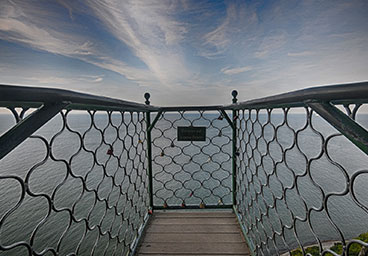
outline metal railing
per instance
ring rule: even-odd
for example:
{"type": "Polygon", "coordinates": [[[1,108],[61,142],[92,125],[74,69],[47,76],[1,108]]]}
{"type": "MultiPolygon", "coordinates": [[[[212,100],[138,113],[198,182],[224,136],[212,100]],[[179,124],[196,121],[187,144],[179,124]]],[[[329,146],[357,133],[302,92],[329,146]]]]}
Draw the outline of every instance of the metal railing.
{"type": "Polygon", "coordinates": [[[367,169],[368,139],[366,115],[357,113],[368,100],[368,83],[319,87],[245,102],[237,103],[237,92],[233,91],[233,104],[227,106],[159,107],[150,106],[149,94],[145,95],[146,105],[62,90],[0,85],[0,111],[9,110],[16,119],[12,126],[7,116],[0,113],[0,177],[0,255],[133,255],[151,212],[160,209],[233,208],[250,247],[254,255],[280,255],[287,252],[292,255],[307,255],[314,244],[318,255],[350,255],[351,249],[363,254],[368,246],[367,242],[351,238],[368,231],[367,169]],[[179,127],[202,127],[206,135],[199,141],[177,139],[179,127]],[[330,250],[330,243],[337,244],[330,250]],[[338,109],[341,105],[346,113],[338,109]]]}
{"type": "MultiPolygon", "coordinates": [[[[236,191],[237,197],[236,210],[250,246],[256,255],[279,255],[287,251],[292,255],[312,255],[309,247],[314,245],[314,255],[367,255],[368,241],[349,240],[360,233],[368,233],[368,191],[367,166],[368,132],[362,125],[355,121],[359,108],[368,102],[368,83],[319,87],[240,103],[230,106],[237,114],[237,150],[238,154],[237,185],[236,191]],[[337,107],[340,105],[345,109],[345,113],[337,107]],[[332,243],[323,243],[333,239],[332,243]],[[358,252],[353,253],[352,249],[358,252]]],[[[361,124],[368,125],[366,115],[362,115],[361,124]]]]}
{"type": "Polygon", "coordinates": [[[1,119],[1,128],[11,128],[0,137],[0,206],[0,255],[124,255],[133,254],[144,227],[149,217],[149,180],[147,170],[147,161],[146,112],[158,109],[146,105],[60,90],[22,87],[0,86],[0,106],[14,114],[16,123],[12,126],[9,120],[1,119]]]}
{"type": "Polygon", "coordinates": [[[213,208],[232,207],[232,183],[231,160],[232,130],[231,126],[224,115],[228,118],[226,112],[222,113],[219,107],[213,107],[213,110],[210,109],[204,110],[200,107],[196,110],[183,108],[180,110],[164,108],[155,116],[155,123],[150,131],[152,135],[153,205],[153,209],[180,208],[213,208]],[[177,133],[179,127],[203,127],[206,131],[206,138],[202,141],[179,141],[177,133]]]}

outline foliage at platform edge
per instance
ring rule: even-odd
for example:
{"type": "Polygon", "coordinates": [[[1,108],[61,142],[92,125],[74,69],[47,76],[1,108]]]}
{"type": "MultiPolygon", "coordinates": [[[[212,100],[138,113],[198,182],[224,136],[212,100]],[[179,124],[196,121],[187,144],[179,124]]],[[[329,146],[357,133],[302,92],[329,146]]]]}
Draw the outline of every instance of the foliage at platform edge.
{"type": "MultiPolygon", "coordinates": [[[[362,249],[362,246],[356,243],[355,243],[350,246],[348,254],[350,256],[354,256],[365,255],[360,253],[362,249]]],[[[318,256],[320,255],[319,248],[318,246],[313,246],[305,249],[306,254],[309,254],[313,256],[318,256]]],[[[342,255],[342,244],[340,243],[335,243],[330,249],[338,254],[342,255]]],[[[364,233],[353,239],[364,241],[362,242],[364,242],[368,243],[368,233],[364,233]]],[[[291,252],[291,256],[303,256],[302,250],[299,248],[291,252]]],[[[326,256],[332,256],[331,252],[326,254],[326,256]]]]}

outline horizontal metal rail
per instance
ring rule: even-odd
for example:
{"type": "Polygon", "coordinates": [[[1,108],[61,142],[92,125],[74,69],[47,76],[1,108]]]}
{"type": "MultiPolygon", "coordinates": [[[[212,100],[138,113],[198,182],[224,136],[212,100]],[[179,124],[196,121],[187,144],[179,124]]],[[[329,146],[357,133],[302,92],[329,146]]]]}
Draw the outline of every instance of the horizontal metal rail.
{"type": "Polygon", "coordinates": [[[211,106],[180,106],[166,107],[162,107],[159,109],[165,112],[169,112],[188,111],[218,111],[224,109],[224,106],[220,105],[215,105],[211,106]]]}
{"type": "Polygon", "coordinates": [[[0,105],[10,107],[30,107],[37,108],[45,103],[68,102],[68,109],[85,110],[111,110],[140,111],[144,112],[153,111],[158,111],[158,108],[137,103],[105,97],[75,92],[67,90],[33,87],[20,86],[0,85],[0,105]]]}
{"type": "Polygon", "coordinates": [[[68,109],[80,109],[84,110],[87,108],[93,110],[127,110],[156,112],[160,111],[169,112],[173,111],[220,110],[234,110],[256,108],[266,108],[270,107],[274,108],[289,107],[302,107],[309,102],[330,102],[333,104],[339,104],[362,103],[367,102],[368,94],[368,82],[361,82],[357,83],[332,85],[308,88],[278,95],[251,100],[228,105],[198,106],[181,106],[159,107],[105,97],[75,92],[69,90],[22,86],[0,85],[0,100],[2,106],[17,107],[39,107],[45,102],[70,102],[68,109]]]}
{"type": "Polygon", "coordinates": [[[344,84],[314,87],[268,97],[256,99],[225,106],[226,109],[233,109],[237,110],[241,109],[262,108],[271,108],[294,107],[304,107],[306,102],[330,102],[333,104],[341,104],[362,103],[368,101],[368,82],[361,82],[359,83],[344,84]]]}

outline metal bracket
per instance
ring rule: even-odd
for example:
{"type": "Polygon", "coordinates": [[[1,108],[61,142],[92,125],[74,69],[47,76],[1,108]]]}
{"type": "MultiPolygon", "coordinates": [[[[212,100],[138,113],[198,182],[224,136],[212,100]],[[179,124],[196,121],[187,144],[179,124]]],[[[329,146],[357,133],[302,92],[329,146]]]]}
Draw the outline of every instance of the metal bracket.
{"type": "Polygon", "coordinates": [[[225,118],[233,130],[234,131],[236,129],[232,120],[230,119],[225,110],[220,110],[221,113],[225,118]]]}
{"type": "Polygon", "coordinates": [[[13,127],[0,137],[0,160],[4,157],[42,126],[53,117],[61,110],[70,103],[64,102],[50,104],[47,103],[19,122],[13,127]]]}
{"type": "Polygon", "coordinates": [[[151,132],[155,125],[157,123],[163,112],[163,110],[160,110],[157,114],[154,120],[149,126],[147,130],[149,131],[147,132],[151,132]]]}
{"type": "Polygon", "coordinates": [[[357,123],[352,119],[333,105],[329,103],[307,103],[311,108],[332,125],[347,138],[352,142],[366,154],[368,155],[368,131],[357,123]]]}

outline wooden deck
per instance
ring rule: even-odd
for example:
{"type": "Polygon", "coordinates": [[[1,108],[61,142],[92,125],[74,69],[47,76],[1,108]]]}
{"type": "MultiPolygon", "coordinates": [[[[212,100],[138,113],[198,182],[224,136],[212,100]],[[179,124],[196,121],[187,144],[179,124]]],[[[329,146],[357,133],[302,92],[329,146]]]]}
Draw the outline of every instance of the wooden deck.
{"type": "Polygon", "coordinates": [[[222,211],[198,211],[196,212],[155,212],[150,221],[147,227],[145,234],[139,247],[137,255],[174,255],[178,256],[191,255],[251,255],[242,235],[234,213],[229,211],[224,212],[222,211]]]}

